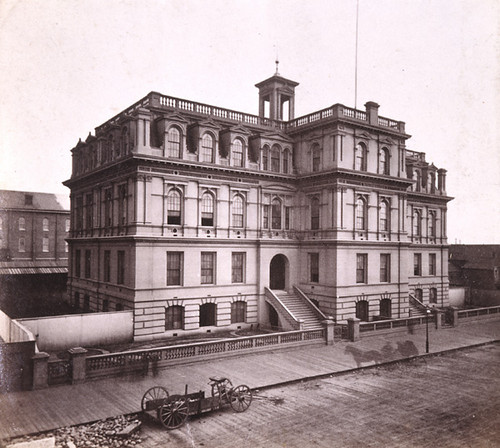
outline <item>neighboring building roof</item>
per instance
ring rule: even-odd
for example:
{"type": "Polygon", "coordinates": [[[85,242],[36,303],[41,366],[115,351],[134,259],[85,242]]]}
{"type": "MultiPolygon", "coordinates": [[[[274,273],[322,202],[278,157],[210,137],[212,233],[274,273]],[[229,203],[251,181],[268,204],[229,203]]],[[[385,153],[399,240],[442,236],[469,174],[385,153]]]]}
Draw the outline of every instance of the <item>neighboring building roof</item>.
{"type": "Polygon", "coordinates": [[[0,209],[24,209],[59,211],[69,211],[70,206],[69,195],[58,195],[50,193],[30,192],[6,190],[0,190],[0,209]],[[31,196],[31,201],[29,200],[29,196],[31,196]]]}
{"type": "Polygon", "coordinates": [[[472,262],[467,262],[463,267],[463,269],[488,270],[493,270],[493,269],[495,265],[492,263],[481,261],[470,261],[472,262]]]}

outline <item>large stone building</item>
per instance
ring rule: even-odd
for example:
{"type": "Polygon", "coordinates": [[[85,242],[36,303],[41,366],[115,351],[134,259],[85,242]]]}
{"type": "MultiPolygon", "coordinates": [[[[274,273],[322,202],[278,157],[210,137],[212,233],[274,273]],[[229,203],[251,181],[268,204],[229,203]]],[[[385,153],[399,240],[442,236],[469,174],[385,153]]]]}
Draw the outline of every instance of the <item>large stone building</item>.
{"type": "Polygon", "coordinates": [[[69,289],[74,304],[98,311],[134,309],[135,338],[157,338],[190,331],[212,331],[253,325],[287,327],[300,313],[293,302],[316,304],[323,313],[339,322],[355,316],[363,320],[404,317],[410,314],[409,294],[424,303],[442,307],[448,304],[446,209],[445,170],[428,163],[424,153],[407,150],[405,123],[378,116],[378,104],[368,101],[365,112],[338,104],[299,118],[294,118],[294,90],[298,84],[277,74],[256,85],[259,90],[259,116],[251,115],[163,95],[153,92],[97,128],[95,134],[73,147],[73,174],[65,183],[71,190],[72,227],[71,231],[69,289]]]}
{"type": "Polygon", "coordinates": [[[69,197],[47,193],[0,190],[0,308],[14,318],[40,315],[51,312],[50,307],[57,302],[63,302],[65,298],[68,267],[68,246],[65,240],[69,234],[70,222],[69,197]]]}

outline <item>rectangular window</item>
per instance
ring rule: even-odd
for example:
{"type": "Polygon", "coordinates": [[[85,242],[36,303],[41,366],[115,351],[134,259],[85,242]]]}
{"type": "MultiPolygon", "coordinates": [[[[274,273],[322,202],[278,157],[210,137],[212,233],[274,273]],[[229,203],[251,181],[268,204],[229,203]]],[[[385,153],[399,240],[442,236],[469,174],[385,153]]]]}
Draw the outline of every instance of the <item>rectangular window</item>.
{"type": "Polygon", "coordinates": [[[18,243],[18,251],[21,252],[25,252],[25,239],[24,237],[20,237],[18,243]]]}
{"type": "Polygon", "coordinates": [[[245,272],[245,259],[246,253],[236,252],[232,254],[232,283],[243,283],[245,280],[244,274],[245,272]]]}
{"type": "Polygon", "coordinates": [[[119,209],[119,226],[122,227],[126,225],[127,223],[127,189],[126,185],[122,185],[119,189],[119,205],[118,203],[119,209]]]}
{"type": "Polygon", "coordinates": [[[319,254],[317,253],[309,253],[309,266],[310,278],[310,282],[317,283],[319,282],[319,254]]]}
{"type": "Polygon", "coordinates": [[[76,199],[75,211],[76,217],[76,230],[82,230],[83,226],[83,197],[79,195],[76,199]]]}
{"type": "Polygon", "coordinates": [[[117,284],[124,284],[125,276],[125,251],[121,250],[117,251],[117,284]]]}
{"type": "Polygon", "coordinates": [[[367,265],[368,255],[366,254],[357,254],[356,269],[356,283],[367,283],[367,265]]]}
{"type": "Polygon", "coordinates": [[[111,273],[110,275],[111,267],[111,253],[109,250],[105,250],[104,253],[104,261],[103,272],[104,276],[103,281],[106,282],[110,282],[111,280],[111,273]]]}
{"type": "Polygon", "coordinates": [[[436,254],[429,254],[429,275],[436,275],[436,254]]]}
{"type": "Polygon", "coordinates": [[[92,195],[91,193],[86,195],[86,211],[85,224],[85,228],[88,230],[92,229],[93,225],[93,204],[92,195]]]}
{"type": "Polygon", "coordinates": [[[417,276],[421,276],[422,274],[422,255],[420,254],[414,254],[414,275],[417,276]]]}
{"type": "Polygon", "coordinates": [[[216,253],[212,252],[201,252],[201,284],[215,284],[215,265],[216,253]]]}
{"type": "Polygon", "coordinates": [[[85,278],[90,278],[91,276],[91,250],[85,250],[85,278]]]}
{"type": "Polygon", "coordinates": [[[112,189],[107,189],[104,194],[105,194],[104,215],[104,227],[111,227],[113,222],[112,209],[112,189]]]}
{"type": "Polygon", "coordinates": [[[390,254],[380,254],[380,282],[390,282],[390,269],[391,261],[390,254]]]}
{"type": "Polygon", "coordinates": [[[47,237],[43,237],[42,240],[42,252],[49,252],[49,238],[47,237]]]}
{"type": "Polygon", "coordinates": [[[285,230],[290,230],[291,211],[291,207],[287,207],[289,206],[285,207],[285,230]]]}
{"type": "Polygon", "coordinates": [[[75,277],[79,278],[81,275],[81,252],[80,250],[76,250],[75,253],[75,277]]]}
{"type": "Polygon", "coordinates": [[[182,283],[183,254],[183,252],[167,252],[167,285],[181,285],[182,283]]]}
{"type": "Polygon", "coordinates": [[[270,206],[268,205],[264,205],[263,208],[263,228],[265,229],[269,229],[269,212],[270,206]]]}

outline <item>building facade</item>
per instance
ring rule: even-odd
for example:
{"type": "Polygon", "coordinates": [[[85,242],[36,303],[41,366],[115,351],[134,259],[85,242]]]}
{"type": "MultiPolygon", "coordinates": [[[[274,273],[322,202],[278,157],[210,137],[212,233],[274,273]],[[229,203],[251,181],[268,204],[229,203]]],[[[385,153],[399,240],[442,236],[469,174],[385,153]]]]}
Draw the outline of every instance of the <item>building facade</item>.
{"type": "Polygon", "coordinates": [[[70,222],[69,198],[47,193],[0,190],[0,307],[12,317],[25,317],[26,313],[33,314],[40,307],[47,306],[47,295],[63,299],[65,294],[68,268],[68,246],[65,240],[69,236],[70,222]]]}
{"type": "Polygon", "coordinates": [[[73,174],[65,183],[71,190],[71,216],[69,291],[74,304],[97,311],[134,309],[136,338],[156,338],[184,332],[264,326],[283,326],[275,306],[266,297],[266,289],[296,294],[295,286],[327,315],[339,322],[356,316],[363,320],[404,317],[410,314],[409,294],[426,304],[446,307],[448,298],[446,219],[447,197],[445,185],[446,171],[426,162],[424,154],[406,149],[405,123],[378,116],[378,104],[367,102],[365,112],[337,104],[306,116],[294,118],[295,88],[298,84],[277,74],[256,85],[259,90],[259,116],[252,115],[171,97],[153,92],[99,127],[73,149],[73,174]]]}

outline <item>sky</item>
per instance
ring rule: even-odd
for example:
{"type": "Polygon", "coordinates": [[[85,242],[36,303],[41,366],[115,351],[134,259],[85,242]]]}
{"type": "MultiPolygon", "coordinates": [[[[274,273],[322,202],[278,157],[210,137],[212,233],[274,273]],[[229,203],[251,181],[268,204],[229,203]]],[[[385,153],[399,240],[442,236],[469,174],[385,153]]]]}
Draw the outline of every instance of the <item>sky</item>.
{"type": "Polygon", "coordinates": [[[413,136],[407,143],[408,149],[426,153],[427,161],[447,170],[447,193],[456,199],[449,203],[448,224],[449,243],[500,243],[500,152],[498,148],[500,122],[500,0],[359,0],[358,88],[355,102],[356,0],[0,0],[0,188],[6,189],[70,194],[62,182],[71,176],[71,149],[98,126],[152,91],[258,115],[258,91],[253,85],[273,75],[278,54],[280,75],[300,83],[296,90],[296,118],[337,103],[364,110],[366,101],[378,102],[380,116],[406,122],[406,132],[413,136]]]}

